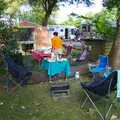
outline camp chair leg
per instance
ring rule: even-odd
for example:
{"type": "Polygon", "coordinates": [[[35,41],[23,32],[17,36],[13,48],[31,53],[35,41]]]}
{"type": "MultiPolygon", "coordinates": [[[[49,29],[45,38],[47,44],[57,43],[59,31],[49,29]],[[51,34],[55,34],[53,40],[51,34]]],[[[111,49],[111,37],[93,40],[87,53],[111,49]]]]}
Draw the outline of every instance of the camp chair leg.
{"type": "Polygon", "coordinates": [[[82,109],[86,103],[88,99],[87,97],[81,106],[82,109]]]}
{"type": "Polygon", "coordinates": [[[21,87],[21,85],[14,81],[13,82],[16,86],[17,87],[21,87]]]}
{"type": "Polygon", "coordinates": [[[10,89],[10,85],[14,84],[16,86],[13,88],[11,88],[13,92],[16,88],[20,87],[18,88],[21,88],[21,85],[16,82],[15,81],[15,80],[10,79],[12,80],[8,81],[9,83],[7,85],[7,92],[12,91],[10,89]]]}
{"type": "Polygon", "coordinates": [[[102,120],[106,120],[105,119],[102,114],[101,114],[99,110],[95,104],[90,97],[86,90],[84,90],[84,92],[87,96],[90,101],[95,109],[96,109],[96,111],[102,119],[102,120]]]}
{"type": "Polygon", "coordinates": [[[99,74],[98,73],[94,73],[93,76],[92,81],[94,81],[98,76],[99,78],[99,74]]]}
{"type": "Polygon", "coordinates": [[[112,108],[112,104],[111,104],[105,116],[105,118],[106,120],[112,108]]]}
{"type": "Polygon", "coordinates": [[[21,88],[21,86],[22,85],[18,84],[13,88],[10,89],[13,91],[15,91],[18,87],[21,88]]]}
{"type": "Polygon", "coordinates": [[[49,77],[49,81],[53,80],[52,79],[50,75],[49,77]]]}
{"type": "Polygon", "coordinates": [[[66,74],[65,76],[65,80],[68,80],[66,74]]]}

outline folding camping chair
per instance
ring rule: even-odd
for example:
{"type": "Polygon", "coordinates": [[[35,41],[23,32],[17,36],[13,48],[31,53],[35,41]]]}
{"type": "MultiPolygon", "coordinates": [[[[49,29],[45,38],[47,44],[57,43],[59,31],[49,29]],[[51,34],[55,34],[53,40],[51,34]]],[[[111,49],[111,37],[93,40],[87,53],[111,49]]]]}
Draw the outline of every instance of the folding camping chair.
{"type": "Polygon", "coordinates": [[[106,116],[102,115],[102,114],[98,108],[95,102],[94,100],[93,102],[92,96],[93,94],[101,97],[104,97],[111,94],[109,94],[112,90],[113,92],[116,88],[117,82],[117,76],[118,72],[116,71],[114,71],[110,74],[106,77],[107,78],[103,77],[99,78],[95,80],[90,83],[85,83],[81,82],[81,85],[85,94],[87,97],[84,102],[82,106],[83,107],[87,101],[88,98],[89,100],[92,104],[96,111],[98,113],[102,120],[106,120],[109,114],[112,107],[112,103],[110,104],[107,112],[105,115],[106,116]]]}
{"type": "Polygon", "coordinates": [[[75,60],[79,62],[89,59],[88,58],[89,53],[87,48],[84,48],[82,54],[81,53],[80,57],[79,57],[75,60]]]}
{"type": "Polygon", "coordinates": [[[10,56],[5,56],[5,62],[6,62],[8,67],[9,77],[7,83],[8,87],[9,85],[9,84],[14,83],[18,86],[15,87],[25,84],[27,84],[29,76],[29,75],[33,74],[24,67],[17,64],[16,63],[10,56]],[[14,78],[18,81],[13,80],[14,78]],[[18,82],[21,84],[16,83],[18,82]]]}
{"type": "Polygon", "coordinates": [[[93,73],[93,79],[95,79],[95,77],[103,75],[101,76],[106,77],[107,77],[107,74],[108,76],[110,69],[111,71],[111,67],[109,67],[108,62],[108,56],[99,56],[98,59],[98,64],[95,65],[94,63],[94,65],[90,64],[88,64],[89,68],[89,71],[93,73]]]}
{"type": "Polygon", "coordinates": [[[84,49],[83,47],[82,54],[81,52],[80,56],[76,57],[78,58],[73,59],[73,61],[79,62],[79,63],[88,61],[89,52],[87,47],[85,47],[84,49]]]}

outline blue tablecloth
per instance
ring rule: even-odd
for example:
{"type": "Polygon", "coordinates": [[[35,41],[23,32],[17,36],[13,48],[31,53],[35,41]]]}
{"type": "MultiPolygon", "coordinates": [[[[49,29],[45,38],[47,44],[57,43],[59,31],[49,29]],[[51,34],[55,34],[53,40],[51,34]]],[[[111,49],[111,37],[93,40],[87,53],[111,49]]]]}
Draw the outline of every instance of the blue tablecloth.
{"type": "Polygon", "coordinates": [[[46,60],[43,60],[41,66],[41,68],[47,70],[48,72],[49,77],[50,77],[63,72],[66,74],[66,77],[71,76],[71,68],[68,60],[62,61],[58,61],[50,62],[46,60]]]}

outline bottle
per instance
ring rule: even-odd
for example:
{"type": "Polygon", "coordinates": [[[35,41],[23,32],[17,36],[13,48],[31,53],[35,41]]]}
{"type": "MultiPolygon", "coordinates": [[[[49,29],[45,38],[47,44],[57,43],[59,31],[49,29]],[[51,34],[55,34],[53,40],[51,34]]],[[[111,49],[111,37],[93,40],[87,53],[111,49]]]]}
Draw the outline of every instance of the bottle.
{"type": "Polygon", "coordinates": [[[54,53],[52,51],[51,56],[52,61],[54,58],[54,53]]]}
{"type": "Polygon", "coordinates": [[[56,55],[56,61],[60,60],[59,59],[59,57],[57,53],[56,55]]]}
{"type": "Polygon", "coordinates": [[[80,78],[78,70],[76,73],[75,71],[75,80],[78,80],[80,78]]]}

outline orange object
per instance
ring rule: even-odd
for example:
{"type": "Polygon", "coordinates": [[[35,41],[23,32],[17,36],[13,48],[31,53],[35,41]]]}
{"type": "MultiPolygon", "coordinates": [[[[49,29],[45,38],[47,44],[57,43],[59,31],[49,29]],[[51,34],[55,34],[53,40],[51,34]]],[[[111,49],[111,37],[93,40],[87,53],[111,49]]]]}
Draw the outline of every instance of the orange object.
{"type": "Polygon", "coordinates": [[[52,47],[54,50],[59,49],[63,48],[62,47],[62,41],[58,36],[54,36],[52,39],[52,47]]]}

